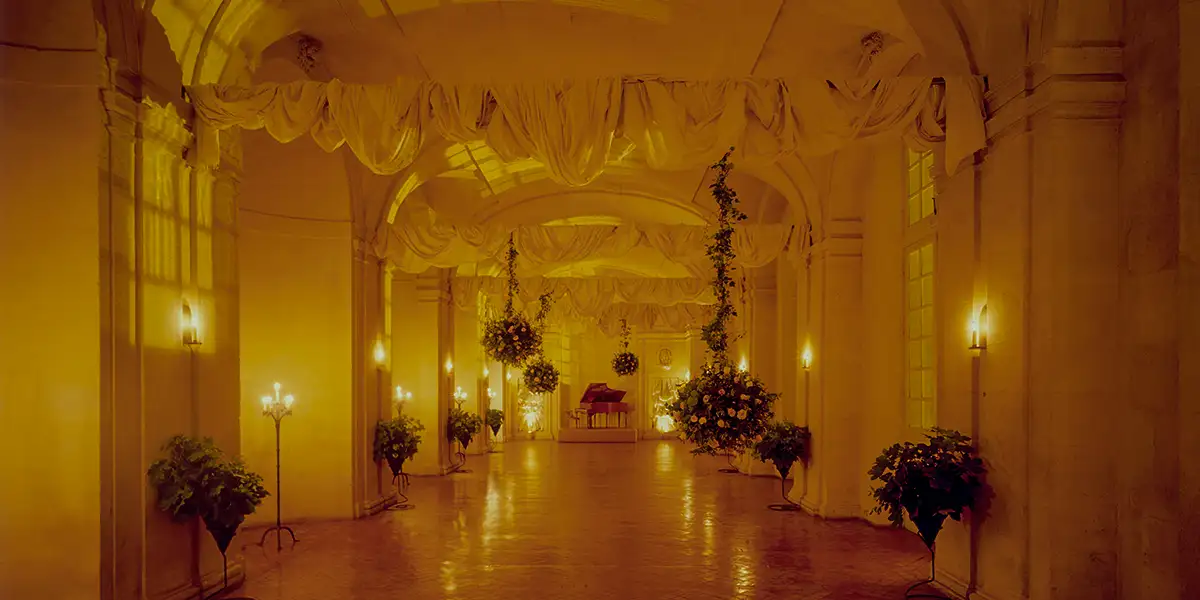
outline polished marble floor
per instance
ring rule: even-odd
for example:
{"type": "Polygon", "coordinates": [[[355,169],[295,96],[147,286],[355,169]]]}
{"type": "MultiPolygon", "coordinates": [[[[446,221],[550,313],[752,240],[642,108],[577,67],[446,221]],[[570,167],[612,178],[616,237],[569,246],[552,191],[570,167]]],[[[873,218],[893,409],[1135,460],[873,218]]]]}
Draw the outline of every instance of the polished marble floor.
{"type": "MultiPolygon", "coordinates": [[[[681,443],[652,441],[635,444],[558,444],[551,442],[510,443],[502,452],[469,458],[470,473],[434,478],[413,478],[410,496],[417,508],[350,522],[310,523],[295,527],[302,542],[280,554],[247,546],[247,583],[239,593],[261,600],[487,599],[534,598],[548,600],[593,599],[716,600],[763,598],[854,600],[902,598],[906,586],[926,574],[929,562],[918,539],[907,532],[875,528],[860,522],[828,522],[800,513],[780,513],[765,508],[778,497],[776,480],[718,473],[723,461],[707,457],[693,458],[681,443]]],[[[258,540],[253,531],[241,539],[258,540]]]]}

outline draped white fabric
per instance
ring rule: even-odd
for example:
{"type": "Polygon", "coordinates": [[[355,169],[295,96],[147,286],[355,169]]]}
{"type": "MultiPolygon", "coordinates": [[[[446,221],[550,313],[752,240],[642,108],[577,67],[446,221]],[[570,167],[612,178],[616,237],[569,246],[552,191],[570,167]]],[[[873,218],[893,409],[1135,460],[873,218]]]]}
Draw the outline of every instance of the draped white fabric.
{"type": "Polygon", "coordinates": [[[950,172],[985,143],[978,81],[967,78],[947,78],[943,84],[924,77],[898,77],[834,83],[821,79],[748,79],[686,82],[651,78],[608,78],[552,83],[512,85],[455,85],[406,79],[388,86],[324,82],[265,83],[250,88],[214,85],[195,86],[189,89],[198,116],[218,128],[241,127],[266,130],[279,141],[291,141],[307,131],[327,152],[346,144],[367,167],[379,174],[397,173],[412,164],[431,137],[442,137],[457,142],[484,140],[506,161],[532,158],[546,165],[550,177],[564,185],[583,186],[598,177],[609,160],[622,158],[636,147],[639,158],[657,170],[702,167],[734,145],[736,161],[770,163],[785,155],[825,155],[858,138],[896,130],[920,142],[944,142],[950,172]]]}
{"type": "MultiPolygon", "coordinates": [[[[566,265],[586,260],[612,259],[627,255],[634,247],[647,247],[661,253],[666,259],[683,265],[694,275],[708,274],[712,270],[705,253],[707,229],[695,226],[526,226],[511,228],[500,226],[453,226],[431,220],[419,221],[414,218],[391,228],[395,240],[387,245],[386,256],[403,272],[420,273],[431,267],[448,268],[490,260],[501,260],[510,231],[519,254],[518,266],[544,268],[566,265]]],[[[753,268],[768,265],[782,254],[789,239],[792,227],[778,224],[740,225],[733,238],[738,266],[753,268]]]]}
{"type": "MultiPolygon", "coordinates": [[[[710,282],[704,279],[652,278],[520,278],[519,305],[534,306],[542,293],[551,292],[556,299],[556,307],[569,315],[596,317],[609,305],[620,303],[672,306],[683,303],[696,304],[710,304],[714,302],[710,282]]],[[[475,306],[478,294],[482,293],[494,299],[504,298],[507,288],[506,279],[497,277],[455,277],[451,283],[455,302],[461,309],[475,306]]]]}

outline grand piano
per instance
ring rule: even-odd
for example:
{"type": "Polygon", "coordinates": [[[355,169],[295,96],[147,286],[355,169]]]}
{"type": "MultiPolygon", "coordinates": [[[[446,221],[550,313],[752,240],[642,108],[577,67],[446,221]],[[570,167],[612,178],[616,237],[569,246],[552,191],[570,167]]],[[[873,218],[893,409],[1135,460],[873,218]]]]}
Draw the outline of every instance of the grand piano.
{"type": "Polygon", "coordinates": [[[586,389],[581,400],[578,412],[586,415],[587,428],[597,428],[597,424],[601,423],[600,428],[616,427],[620,428],[628,426],[628,415],[632,410],[632,406],[622,401],[627,391],[609,388],[606,383],[591,383],[586,389]],[[610,425],[614,420],[616,425],[610,425]]]}

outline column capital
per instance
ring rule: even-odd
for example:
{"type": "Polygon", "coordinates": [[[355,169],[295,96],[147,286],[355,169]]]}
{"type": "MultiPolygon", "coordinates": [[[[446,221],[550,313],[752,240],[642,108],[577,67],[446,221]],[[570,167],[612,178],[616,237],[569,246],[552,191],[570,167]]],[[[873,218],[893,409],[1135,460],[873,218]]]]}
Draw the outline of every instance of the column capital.
{"type": "Polygon", "coordinates": [[[826,224],[823,237],[809,248],[806,252],[809,257],[815,257],[819,259],[841,257],[861,257],[863,245],[863,224],[861,219],[836,219],[826,224]]]}

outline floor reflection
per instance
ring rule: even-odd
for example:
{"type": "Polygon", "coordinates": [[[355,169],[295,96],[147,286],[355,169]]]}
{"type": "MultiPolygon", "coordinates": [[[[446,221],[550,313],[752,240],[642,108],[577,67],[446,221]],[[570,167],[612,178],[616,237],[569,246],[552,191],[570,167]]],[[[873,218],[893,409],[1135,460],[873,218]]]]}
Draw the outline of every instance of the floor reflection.
{"type": "MultiPolygon", "coordinates": [[[[840,600],[895,598],[929,568],[919,542],[912,535],[851,522],[826,522],[805,515],[774,512],[765,508],[778,496],[776,480],[716,473],[724,461],[706,457],[693,458],[677,441],[648,441],[635,444],[562,444],[526,441],[509,443],[500,453],[470,458],[472,472],[439,478],[413,477],[410,497],[417,508],[357,521],[301,524],[297,529],[303,542],[281,556],[246,548],[248,579],[243,594],[262,600],[395,599],[494,599],[534,595],[550,600],[585,598],[661,599],[822,598],[840,600]]],[[[240,540],[257,540],[257,532],[248,529],[240,540]]]]}

